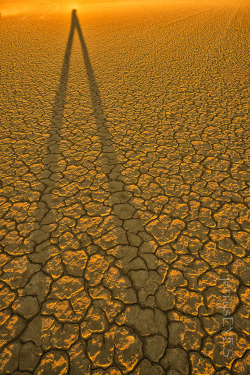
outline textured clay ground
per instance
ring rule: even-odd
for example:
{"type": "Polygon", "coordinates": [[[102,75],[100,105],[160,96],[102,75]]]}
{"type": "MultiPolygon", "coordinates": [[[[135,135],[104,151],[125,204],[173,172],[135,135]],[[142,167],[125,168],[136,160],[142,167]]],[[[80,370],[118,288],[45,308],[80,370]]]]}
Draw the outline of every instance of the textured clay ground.
{"type": "Polygon", "coordinates": [[[213,375],[249,375],[249,259],[247,255],[250,245],[248,209],[249,203],[249,80],[249,54],[250,6],[244,1],[237,5],[196,5],[190,6],[154,6],[118,8],[112,12],[110,7],[94,12],[72,14],[40,13],[3,17],[1,141],[0,240],[0,374],[27,375],[122,375],[213,375]]]}

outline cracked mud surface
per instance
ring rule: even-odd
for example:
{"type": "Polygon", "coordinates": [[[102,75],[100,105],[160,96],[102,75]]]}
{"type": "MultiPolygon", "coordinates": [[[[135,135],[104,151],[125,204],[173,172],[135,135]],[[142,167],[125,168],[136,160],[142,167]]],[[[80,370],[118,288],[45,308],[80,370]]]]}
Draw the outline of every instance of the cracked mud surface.
{"type": "Polygon", "coordinates": [[[194,374],[245,375],[249,374],[249,251],[250,245],[249,222],[249,52],[250,6],[243,2],[239,5],[155,7],[125,11],[83,14],[73,17],[55,14],[46,20],[36,16],[2,18],[4,58],[2,64],[2,115],[0,210],[1,217],[0,246],[0,374],[111,375],[183,375],[194,374]]]}

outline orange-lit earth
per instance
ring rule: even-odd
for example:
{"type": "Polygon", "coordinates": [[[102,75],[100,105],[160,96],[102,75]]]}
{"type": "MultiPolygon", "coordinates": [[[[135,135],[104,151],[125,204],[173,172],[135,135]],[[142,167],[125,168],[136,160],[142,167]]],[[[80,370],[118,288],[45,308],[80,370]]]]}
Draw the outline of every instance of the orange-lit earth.
{"type": "Polygon", "coordinates": [[[175,1],[5,1],[1,3],[1,64],[0,271],[0,375],[124,375],[247,375],[249,371],[249,247],[249,56],[250,4],[246,1],[181,0],[175,1]]]}

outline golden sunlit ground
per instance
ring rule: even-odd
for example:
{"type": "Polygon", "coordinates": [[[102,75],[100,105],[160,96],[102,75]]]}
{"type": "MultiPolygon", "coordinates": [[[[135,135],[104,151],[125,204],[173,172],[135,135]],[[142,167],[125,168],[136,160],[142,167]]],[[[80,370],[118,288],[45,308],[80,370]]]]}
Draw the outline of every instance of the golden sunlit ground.
{"type": "Polygon", "coordinates": [[[249,374],[249,247],[249,54],[250,6],[247,1],[173,1],[37,1],[5,1],[1,3],[2,52],[1,57],[1,149],[0,215],[0,375],[119,375],[123,374],[142,375],[245,375],[249,374]]]}

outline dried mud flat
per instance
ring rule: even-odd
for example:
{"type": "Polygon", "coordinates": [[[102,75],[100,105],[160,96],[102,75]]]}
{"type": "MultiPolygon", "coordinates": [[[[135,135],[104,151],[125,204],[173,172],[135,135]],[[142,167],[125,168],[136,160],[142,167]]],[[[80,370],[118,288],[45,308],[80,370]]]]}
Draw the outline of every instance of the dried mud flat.
{"type": "Polygon", "coordinates": [[[249,51],[250,7],[245,1],[237,5],[213,4],[192,5],[128,7],[74,14],[40,13],[3,17],[1,21],[3,35],[1,133],[1,176],[0,205],[1,221],[0,244],[0,374],[92,375],[181,375],[196,374],[249,375],[249,210],[249,51]]]}

